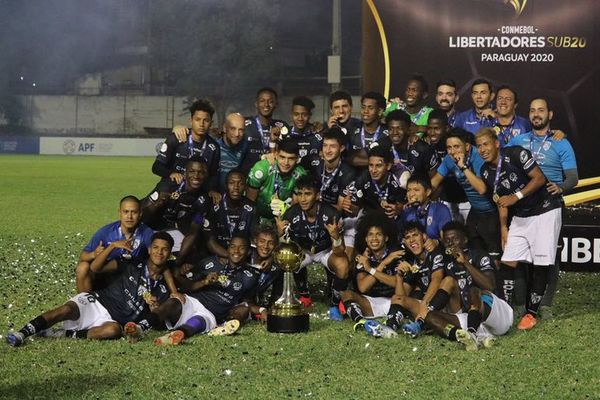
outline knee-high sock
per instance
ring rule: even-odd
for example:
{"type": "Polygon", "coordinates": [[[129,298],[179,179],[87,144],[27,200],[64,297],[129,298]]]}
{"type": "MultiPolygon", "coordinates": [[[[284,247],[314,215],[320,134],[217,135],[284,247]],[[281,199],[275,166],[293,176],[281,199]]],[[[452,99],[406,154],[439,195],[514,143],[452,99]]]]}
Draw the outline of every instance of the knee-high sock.
{"type": "Polygon", "coordinates": [[[530,275],[531,282],[530,287],[527,306],[527,311],[535,316],[537,313],[539,308],[546,289],[547,284],[548,272],[548,266],[541,266],[531,265],[532,272],[530,275]]]}
{"type": "Polygon", "coordinates": [[[400,305],[392,303],[388,311],[386,325],[396,331],[400,328],[401,322],[404,318],[406,318],[411,315],[410,312],[400,305]]]}
{"type": "Polygon", "coordinates": [[[38,316],[22,327],[19,331],[21,333],[26,337],[34,335],[47,328],[47,322],[42,316],[38,316]]]}
{"type": "Polygon", "coordinates": [[[526,300],[528,291],[528,267],[530,264],[519,263],[515,269],[514,278],[514,289],[512,301],[513,305],[518,306],[523,306],[526,304],[526,300]]]}
{"type": "MultiPolygon", "coordinates": [[[[548,278],[546,290],[542,301],[541,306],[545,306],[549,307],[552,306],[554,297],[556,292],[559,278],[559,272],[560,268],[559,265],[552,265],[548,267],[548,278]]],[[[556,263],[558,263],[558,259],[556,259],[556,263]]]]}
{"type": "Polygon", "coordinates": [[[515,282],[515,268],[509,266],[503,263],[500,263],[499,278],[500,290],[500,294],[507,303],[511,305],[512,300],[515,282]]]}
{"type": "Polygon", "coordinates": [[[336,276],[333,276],[331,296],[331,305],[334,306],[338,305],[341,296],[341,292],[347,289],[348,285],[348,279],[344,278],[340,278],[336,276]]]}
{"type": "Polygon", "coordinates": [[[351,301],[346,301],[345,300],[344,305],[346,311],[346,315],[355,322],[357,322],[364,317],[363,314],[362,310],[359,305],[358,303],[351,301]]]}
{"type": "Polygon", "coordinates": [[[305,295],[309,294],[308,279],[308,269],[309,268],[305,267],[294,273],[294,280],[298,291],[301,295],[305,295]]]}
{"type": "Polygon", "coordinates": [[[206,330],[207,326],[206,320],[200,316],[193,316],[184,323],[179,329],[183,331],[185,335],[185,337],[189,337],[195,335],[195,334],[204,332],[206,330]]]}

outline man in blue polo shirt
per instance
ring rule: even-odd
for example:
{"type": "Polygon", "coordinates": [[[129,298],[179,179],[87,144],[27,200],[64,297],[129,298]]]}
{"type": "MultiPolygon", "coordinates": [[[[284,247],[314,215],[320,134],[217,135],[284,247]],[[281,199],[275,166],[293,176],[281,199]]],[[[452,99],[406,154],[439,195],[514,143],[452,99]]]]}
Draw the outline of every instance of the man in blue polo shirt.
{"type": "Polygon", "coordinates": [[[491,105],[495,96],[491,83],[484,79],[476,79],[471,86],[471,95],[474,106],[473,108],[457,114],[453,126],[462,128],[474,134],[484,127],[494,127],[495,123],[495,115],[491,105]]]}
{"type": "Polygon", "coordinates": [[[129,195],[120,200],[119,215],[119,220],[104,226],[97,231],[82,251],[76,269],[76,287],[78,293],[85,292],[89,292],[93,290],[95,274],[91,271],[90,266],[91,262],[107,247],[112,243],[118,241],[127,240],[129,244],[129,248],[116,248],[108,255],[108,261],[115,259],[118,260],[128,260],[146,255],[151,242],[151,238],[153,230],[141,222],[141,204],[139,199],[134,196],[129,195]]]}
{"type": "Polygon", "coordinates": [[[496,131],[501,148],[505,146],[515,137],[531,130],[531,125],[528,119],[515,114],[518,103],[518,94],[514,89],[506,85],[502,85],[497,89],[496,100],[496,113],[494,130],[496,131]]]}

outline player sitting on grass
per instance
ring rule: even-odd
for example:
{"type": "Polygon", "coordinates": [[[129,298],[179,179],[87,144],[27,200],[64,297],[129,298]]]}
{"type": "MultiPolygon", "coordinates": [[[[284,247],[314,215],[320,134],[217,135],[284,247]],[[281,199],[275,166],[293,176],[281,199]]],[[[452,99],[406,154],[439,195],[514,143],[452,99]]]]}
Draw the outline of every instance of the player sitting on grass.
{"type": "Polygon", "coordinates": [[[400,259],[405,253],[402,249],[396,250],[396,235],[393,222],[381,211],[374,210],[368,212],[359,220],[357,228],[357,250],[361,253],[356,257],[357,273],[356,279],[358,292],[347,290],[342,293],[343,311],[354,321],[362,324],[366,322],[363,318],[372,318],[385,317],[390,307],[390,300],[394,293],[396,268],[400,259]]]}
{"type": "MultiPolygon", "coordinates": [[[[112,248],[108,247],[96,257],[91,266],[92,271],[98,273],[113,272],[117,274],[107,287],[97,291],[80,293],[62,305],[35,318],[18,331],[7,333],[6,341],[13,347],[20,346],[26,338],[33,335],[58,337],[62,336],[93,339],[114,339],[122,336],[121,325],[129,321],[138,321],[142,327],[150,324],[146,318],[150,315],[149,303],[155,304],[166,300],[170,296],[162,274],[166,270],[174,240],[166,232],[157,232],[152,237],[147,261],[107,260],[112,248]],[[49,328],[64,320],[63,329],[58,330],[49,328]]],[[[126,246],[126,240],[113,242],[114,247],[119,248],[126,246]]]]}
{"type": "MultiPolygon", "coordinates": [[[[185,339],[197,334],[208,332],[209,335],[224,335],[233,333],[240,327],[240,321],[236,319],[228,320],[221,326],[217,328],[217,321],[227,320],[232,309],[246,300],[254,297],[254,293],[258,279],[258,273],[245,262],[249,249],[249,242],[246,237],[234,236],[231,240],[228,249],[228,259],[223,259],[215,256],[204,259],[194,270],[188,270],[185,265],[182,269],[183,276],[177,276],[179,285],[187,293],[184,303],[178,299],[172,298],[161,304],[155,312],[159,319],[172,331],[165,335],[156,339],[154,344],[161,345],[177,345],[185,339]]],[[[239,318],[246,319],[247,315],[239,318]]]]}
{"type": "MultiPolygon", "coordinates": [[[[342,221],[341,214],[336,208],[319,200],[319,191],[316,183],[312,177],[306,176],[297,180],[295,195],[297,202],[288,209],[281,218],[276,219],[279,236],[283,236],[287,231],[291,240],[297,243],[302,249],[304,253],[304,258],[301,265],[301,270],[314,262],[318,262],[324,266],[328,275],[332,277],[332,295],[329,309],[330,319],[340,322],[343,318],[337,306],[339,302],[341,292],[347,289],[349,268],[349,264],[341,234],[342,221]]],[[[300,288],[300,291],[306,291],[308,288],[300,288]]]]}
{"type": "Polygon", "coordinates": [[[90,270],[90,265],[94,258],[113,242],[123,240],[128,240],[130,244],[127,248],[113,248],[108,259],[119,259],[126,260],[139,257],[144,257],[150,245],[150,239],[153,233],[152,229],[141,222],[141,211],[140,200],[134,196],[128,195],[121,199],[119,205],[119,220],[104,226],[95,233],[92,238],[82,251],[76,269],[76,285],[78,293],[91,291],[95,288],[98,289],[108,284],[109,279],[95,279],[96,275],[90,270]]]}

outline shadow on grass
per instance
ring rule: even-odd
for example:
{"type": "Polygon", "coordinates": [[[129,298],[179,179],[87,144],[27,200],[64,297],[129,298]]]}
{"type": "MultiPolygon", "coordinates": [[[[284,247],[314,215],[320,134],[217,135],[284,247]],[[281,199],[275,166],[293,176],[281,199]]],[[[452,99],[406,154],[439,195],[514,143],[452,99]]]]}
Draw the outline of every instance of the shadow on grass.
{"type": "MultiPolygon", "coordinates": [[[[105,393],[106,389],[113,389],[125,383],[124,376],[115,373],[106,375],[100,375],[94,374],[92,370],[89,374],[69,372],[68,374],[63,373],[50,377],[34,376],[30,375],[21,377],[20,382],[8,385],[4,384],[0,385],[0,399],[28,399],[73,398],[105,398],[105,393]]],[[[118,397],[126,397],[132,393],[124,389],[123,393],[118,397]]]]}

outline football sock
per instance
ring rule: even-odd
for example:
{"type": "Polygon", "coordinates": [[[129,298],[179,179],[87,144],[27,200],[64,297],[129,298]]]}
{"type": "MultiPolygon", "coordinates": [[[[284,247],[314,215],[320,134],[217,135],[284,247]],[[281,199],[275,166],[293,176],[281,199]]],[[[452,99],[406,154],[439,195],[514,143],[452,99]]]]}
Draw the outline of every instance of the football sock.
{"type": "Polygon", "coordinates": [[[333,277],[332,287],[331,302],[330,306],[337,306],[340,300],[341,292],[347,289],[348,285],[348,279],[344,278],[340,278],[336,276],[333,277]]]}
{"type": "Polygon", "coordinates": [[[298,292],[302,294],[309,293],[308,282],[308,268],[304,267],[294,273],[294,279],[298,292]]]}
{"type": "Polygon", "coordinates": [[[556,293],[557,285],[559,277],[559,269],[560,269],[558,265],[552,265],[548,267],[548,277],[546,290],[542,301],[540,306],[545,306],[549,307],[552,306],[555,293],[556,293]]]}
{"type": "Polygon", "coordinates": [[[355,322],[357,322],[364,317],[361,309],[357,302],[347,301],[343,303],[346,310],[346,315],[355,322]]]}
{"type": "Polygon", "coordinates": [[[66,330],[65,332],[65,336],[70,338],[83,339],[87,338],[88,331],[89,330],[86,329],[82,330],[66,330]]]}
{"type": "Polygon", "coordinates": [[[148,313],[145,318],[139,321],[138,324],[145,333],[154,327],[159,325],[160,324],[160,320],[158,316],[157,315],[152,313],[148,313]]]}
{"type": "Polygon", "coordinates": [[[449,299],[449,295],[446,291],[442,289],[438,289],[438,290],[433,297],[429,303],[428,307],[429,311],[438,310],[440,310],[447,305],[449,299]]]}
{"type": "Polygon", "coordinates": [[[39,332],[47,328],[47,322],[42,316],[38,316],[32,320],[22,328],[18,331],[26,337],[34,335],[39,332]]]}
{"type": "Polygon", "coordinates": [[[481,313],[477,310],[472,309],[474,310],[469,310],[467,318],[467,322],[468,330],[474,333],[476,332],[480,325],[482,321],[482,317],[481,313]]]}
{"type": "Polygon", "coordinates": [[[514,288],[515,280],[515,268],[509,266],[503,263],[500,263],[500,267],[499,274],[500,282],[502,286],[501,289],[501,293],[505,301],[511,306],[514,288]]]}
{"type": "Polygon", "coordinates": [[[519,263],[515,269],[514,281],[514,290],[512,298],[512,306],[525,307],[528,289],[527,288],[527,268],[529,264],[525,263],[519,263]]]}
{"type": "Polygon", "coordinates": [[[453,325],[449,324],[445,326],[444,331],[444,336],[446,336],[449,340],[454,341],[456,341],[456,332],[459,328],[453,325]]]}
{"type": "Polygon", "coordinates": [[[548,275],[547,266],[541,266],[531,265],[532,272],[531,277],[532,280],[531,285],[531,289],[528,298],[527,311],[533,315],[536,316],[546,289],[548,275]]]}
{"type": "Polygon", "coordinates": [[[186,337],[190,337],[195,334],[203,332],[206,330],[207,326],[206,320],[200,316],[194,316],[187,320],[184,325],[182,325],[179,329],[183,331],[186,337]]]}
{"type": "Polygon", "coordinates": [[[386,325],[396,331],[399,329],[402,321],[405,317],[405,315],[410,315],[410,313],[403,307],[401,305],[392,303],[388,311],[386,325]]]}

